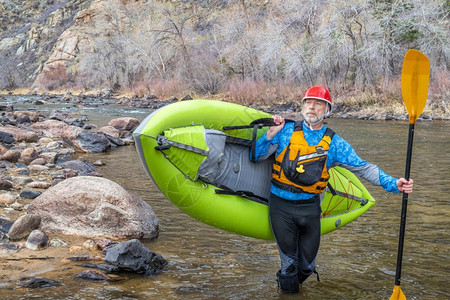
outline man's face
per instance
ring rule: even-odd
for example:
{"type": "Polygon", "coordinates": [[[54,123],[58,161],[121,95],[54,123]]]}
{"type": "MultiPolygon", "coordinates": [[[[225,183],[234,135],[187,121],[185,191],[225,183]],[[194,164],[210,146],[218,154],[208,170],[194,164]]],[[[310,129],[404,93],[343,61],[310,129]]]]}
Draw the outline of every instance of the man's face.
{"type": "Polygon", "coordinates": [[[327,107],[327,103],[324,101],[316,99],[305,99],[303,105],[302,113],[303,117],[307,123],[312,124],[314,124],[324,119],[327,107]]]}

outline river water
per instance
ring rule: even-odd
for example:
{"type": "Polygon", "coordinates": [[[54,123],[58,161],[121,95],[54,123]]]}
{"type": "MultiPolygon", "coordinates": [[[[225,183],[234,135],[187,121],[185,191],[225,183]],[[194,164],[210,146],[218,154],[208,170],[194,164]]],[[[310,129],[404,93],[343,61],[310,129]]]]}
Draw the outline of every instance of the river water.
{"type": "MultiPolygon", "coordinates": [[[[283,295],[278,292],[275,274],[279,267],[279,259],[275,242],[258,240],[225,232],[196,221],[178,210],[160,193],[145,173],[138,159],[134,146],[121,147],[107,153],[83,155],[84,159],[91,161],[101,158],[107,165],[98,170],[106,177],[118,183],[126,189],[137,194],[152,207],[159,219],[160,229],[159,238],[153,241],[143,241],[151,250],[162,255],[169,263],[167,270],[156,276],[144,277],[127,273],[126,280],[114,282],[88,282],[75,279],[74,274],[84,269],[74,267],[70,270],[61,266],[49,272],[38,275],[63,281],[65,286],[48,289],[10,289],[7,294],[20,298],[73,299],[320,299],[387,299],[391,294],[394,285],[402,195],[384,192],[382,188],[366,185],[377,201],[376,205],[359,219],[343,228],[327,235],[323,236],[317,264],[320,282],[313,275],[303,284],[299,295],[283,295]]],[[[450,157],[450,127],[448,122],[435,121],[431,122],[417,122],[415,135],[411,176],[415,181],[415,191],[409,197],[401,286],[408,299],[450,299],[449,279],[449,227],[450,157]]],[[[378,165],[391,175],[398,177],[404,175],[405,157],[408,132],[408,122],[392,121],[373,121],[330,119],[327,124],[351,143],[362,158],[378,165]]],[[[110,106],[100,106],[86,109],[81,113],[87,114],[93,124],[104,125],[112,118],[120,116],[132,116],[141,120],[152,111],[110,106]]],[[[69,111],[75,108],[68,106],[69,111]]]]}

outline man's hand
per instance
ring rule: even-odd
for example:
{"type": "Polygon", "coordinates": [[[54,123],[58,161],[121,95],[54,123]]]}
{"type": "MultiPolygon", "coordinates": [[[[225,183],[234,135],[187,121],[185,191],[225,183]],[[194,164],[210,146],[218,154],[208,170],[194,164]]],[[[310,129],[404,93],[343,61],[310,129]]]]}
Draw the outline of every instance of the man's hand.
{"type": "Polygon", "coordinates": [[[283,117],[276,115],[272,117],[274,121],[277,126],[270,126],[266,134],[267,139],[270,140],[282,129],[285,123],[285,121],[283,117]]]}
{"type": "Polygon", "coordinates": [[[411,179],[409,179],[409,181],[404,178],[401,178],[397,180],[397,183],[396,183],[399,190],[400,191],[408,194],[413,192],[413,180],[411,179]]]}

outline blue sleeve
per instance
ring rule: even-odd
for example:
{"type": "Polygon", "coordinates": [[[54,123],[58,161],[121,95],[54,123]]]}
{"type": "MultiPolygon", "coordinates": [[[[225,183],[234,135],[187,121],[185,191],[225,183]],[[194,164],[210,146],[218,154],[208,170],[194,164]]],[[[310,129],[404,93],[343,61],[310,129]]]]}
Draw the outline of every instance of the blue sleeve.
{"type": "Polygon", "coordinates": [[[377,166],[362,159],[358,156],[352,146],[345,140],[336,134],[335,134],[330,145],[329,153],[327,159],[327,168],[329,168],[336,165],[341,166],[351,171],[356,175],[361,177],[368,181],[374,185],[381,185],[387,192],[400,192],[396,186],[397,179],[387,174],[377,166]]]}
{"type": "MultiPolygon", "coordinates": [[[[278,146],[278,136],[280,133],[279,131],[274,137],[272,140],[268,140],[265,132],[263,136],[262,136],[256,141],[255,150],[255,155],[256,161],[260,160],[261,159],[263,160],[268,157],[277,150],[278,146]]],[[[252,154],[250,150],[250,159],[252,154]]]]}

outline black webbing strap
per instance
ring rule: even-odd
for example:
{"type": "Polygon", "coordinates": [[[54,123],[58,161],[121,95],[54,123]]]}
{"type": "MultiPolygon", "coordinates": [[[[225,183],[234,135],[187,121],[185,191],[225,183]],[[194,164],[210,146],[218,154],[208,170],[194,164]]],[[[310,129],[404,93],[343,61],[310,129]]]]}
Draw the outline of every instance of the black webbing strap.
{"type": "Polygon", "coordinates": [[[332,187],[330,183],[328,183],[327,188],[331,193],[334,196],[339,195],[337,196],[342,196],[347,198],[361,202],[361,206],[362,206],[366,205],[369,201],[369,200],[359,197],[346,193],[342,193],[344,192],[337,191],[332,187]]]}
{"type": "Polygon", "coordinates": [[[268,200],[253,193],[248,191],[234,191],[225,187],[221,187],[221,189],[216,189],[215,192],[216,194],[225,195],[234,195],[242,197],[253,201],[259,203],[268,205],[268,200]]]}
{"type": "Polygon", "coordinates": [[[180,149],[186,150],[206,156],[209,154],[209,151],[198,148],[193,146],[180,143],[168,140],[168,138],[162,135],[158,135],[157,140],[158,146],[155,147],[156,150],[166,150],[170,148],[172,146],[176,147],[180,149]]]}

